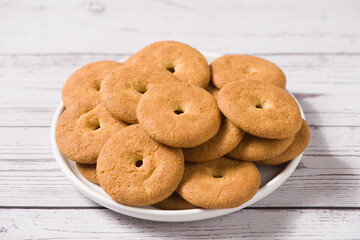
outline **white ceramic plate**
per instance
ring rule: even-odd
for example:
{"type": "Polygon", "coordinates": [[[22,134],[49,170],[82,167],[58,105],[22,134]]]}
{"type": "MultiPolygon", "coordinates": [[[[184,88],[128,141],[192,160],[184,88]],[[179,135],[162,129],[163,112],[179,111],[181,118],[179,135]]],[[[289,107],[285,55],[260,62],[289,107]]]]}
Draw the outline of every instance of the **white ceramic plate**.
{"type": "MultiPolygon", "coordinates": [[[[299,163],[303,154],[300,155],[296,158],[288,163],[277,166],[266,166],[258,165],[261,176],[261,187],[253,198],[239,207],[228,209],[202,209],[180,210],[162,210],[151,207],[133,207],[120,204],[114,201],[103,191],[101,187],[86,180],[78,171],[74,162],[62,155],[57,146],[55,139],[55,130],[58,119],[65,108],[61,101],[56,111],[52,122],[51,131],[51,143],[55,158],[61,169],[74,185],[85,195],[97,203],[103,206],[119,213],[138,218],[149,220],[171,222],[179,222],[192,221],[212,218],[228,214],[239,210],[257,202],[271,193],[284,183],[287,178],[291,175],[299,163]]],[[[209,63],[222,55],[214,53],[202,52],[208,61],[209,63]]],[[[305,117],[300,105],[294,96],[293,96],[300,108],[302,116],[305,120],[305,117]]]]}

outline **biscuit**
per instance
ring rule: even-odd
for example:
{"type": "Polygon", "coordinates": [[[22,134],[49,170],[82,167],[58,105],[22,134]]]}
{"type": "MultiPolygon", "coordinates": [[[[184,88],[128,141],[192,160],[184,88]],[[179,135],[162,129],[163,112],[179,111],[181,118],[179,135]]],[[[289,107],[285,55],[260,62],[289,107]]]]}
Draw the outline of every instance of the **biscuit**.
{"type": "Polygon", "coordinates": [[[211,93],[214,97],[216,100],[217,98],[217,94],[218,96],[219,89],[212,85],[214,84],[210,83],[209,84],[205,89],[206,90],[211,93]]]}
{"type": "Polygon", "coordinates": [[[147,46],[128,59],[125,63],[148,64],[155,65],[164,68],[168,70],[185,83],[193,84],[200,87],[205,88],[208,84],[210,80],[210,68],[206,60],[202,54],[195,49],[183,43],[172,41],[159,41],[161,42],[156,42],[147,46]]]}
{"type": "Polygon", "coordinates": [[[245,161],[256,161],[268,159],[276,156],[280,154],[286,150],[294,140],[294,135],[288,138],[280,139],[270,139],[260,138],[249,134],[245,134],[245,135],[239,144],[230,152],[226,155],[232,158],[245,161]]]}
{"type": "Polygon", "coordinates": [[[97,105],[93,102],[80,102],[76,102],[65,109],[65,110],[61,115],[58,120],[56,128],[56,140],[59,150],[68,158],[79,163],[89,164],[96,163],[99,152],[110,136],[114,134],[119,130],[128,125],[118,120],[111,115],[101,103],[97,105]]]}
{"type": "Polygon", "coordinates": [[[136,112],[136,107],[139,100],[144,93],[154,85],[166,82],[175,82],[179,81],[175,76],[168,71],[162,68],[156,66],[150,65],[126,64],[109,73],[104,80],[100,92],[101,101],[108,110],[110,112],[116,117],[121,120],[132,124],[137,123],[136,112]]]}
{"type": "Polygon", "coordinates": [[[184,199],[193,204],[205,208],[229,208],[238,207],[252,198],[256,193],[260,185],[261,176],[256,166],[251,162],[243,162],[224,157],[210,161],[195,163],[186,163],[185,167],[184,176],[180,184],[177,189],[177,191],[184,199]]]}
{"type": "Polygon", "coordinates": [[[76,163],[76,166],[79,171],[82,175],[83,176],[88,180],[96,184],[100,184],[99,183],[97,176],[96,169],[96,164],[84,164],[76,163]]]}
{"type": "Polygon", "coordinates": [[[154,206],[161,209],[168,210],[181,210],[194,209],[198,207],[190,203],[185,200],[175,191],[172,195],[160,202],[153,205],[154,206]]]}
{"type": "Polygon", "coordinates": [[[111,137],[102,149],[99,155],[97,165],[97,173],[100,184],[104,191],[117,202],[128,205],[135,206],[142,206],[154,204],[163,200],[171,195],[175,190],[182,178],[184,169],[184,161],[182,149],[169,147],[159,143],[149,137],[139,124],[134,124],[123,129],[111,137]]]}
{"type": "Polygon", "coordinates": [[[295,100],[284,90],[274,85],[255,81],[242,81],[229,82],[219,91],[217,99],[218,105],[221,111],[227,118],[246,132],[256,136],[264,138],[277,139],[287,138],[296,134],[301,127],[302,119],[300,110],[295,100]]]}
{"type": "Polygon", "coordinates": [[[308,125],[306,121],[304,119],[300,130],[295,136],[294,140],[290,146],[282,153],[274,158],[256,162],[263,165],[278,165],[292,160],[298,156],[305,150],[309,143],[310,139],[310,130],[308,125]]]}
{"type": "Polygon", "coordinates": [[[112,61],[101,61],[88,64],[82,67],[72,74],[68,79],[63,87],[62,92],[62,98],[63,102],[66,107],[70,106],[74,102],[79,100],[86,101],[93,101],[96,103],[100,103],[99,92],[101,88],[102,81],[109,72],[123,65],[123,64],[118,62],[112,61]]]}
{"type": "Polygon", "coordinates": [[[277,66],[273,63],[261,58],[252,56],[244,55],[225,55],[214,60],[211,64],[211,78],[213,83],[216,87],[220,89],[227,83],[239,80],[255,80],[267,83],[273,84],[284,89],[286,84],[286,78],[282,70],[277,66]]]}
{"type": "Polygon", "coordinates": [[[146,132],[154,139],[166,145],[174,147],[182,147],[187,148],[199,145],[214,137],[219,129],[221,122],[221,116],[215,99],[210,93],[203,89],[196,86],[180,82],[178,83],[165,83],[154,86],[145,93],[141,98],[138,104],[136,113],[139,122],[146,132]]]}
{"type": "Polygon", "coordinates": [[[185,161],[192,162],[199,162],[212,160],[223,156],[228,153],[238,145],[244,135],[244,131],[239,128],[224,117],[219,130],[215,136],[206,142],[198,146],[191,148],[183,148],[183,150],[185,161]]]}

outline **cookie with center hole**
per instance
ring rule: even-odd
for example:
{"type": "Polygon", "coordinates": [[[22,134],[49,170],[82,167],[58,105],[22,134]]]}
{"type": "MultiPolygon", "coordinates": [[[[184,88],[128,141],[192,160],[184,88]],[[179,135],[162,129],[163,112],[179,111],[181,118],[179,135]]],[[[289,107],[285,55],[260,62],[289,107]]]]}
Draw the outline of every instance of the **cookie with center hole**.
{"type": "Polygon", "coordinates": [[[109,139],[109,140],[102,149],[99,156],[97,164],[97,173],[100,184],[104,191],[117,202],[128,205],[135,206],[140,206],[151,205],[161,201],[170,196],[175,190],[182,178],[184,169],[184,160],[181,148],[173,148],[162,144],[149,137],[139,124],[134,124],[123,129],[109,139]]]}
{"type": "Polygon", "coordinates": [[[149,45],[142,49],[134,55],[129,58],[125,63],[145,64],[149,64],[158,66],[168,70],[181,80],[186,83],[192,84],[204,88],[207,86],[210,80],[210,69],[207,61],[202,54],[195,49],[186,44],[174,41],[160,41],[149,45]]]}
{"type": "Polygon", "coordinates": [[[96,169],[96,164],[86,164],[76,163],[76,166],[79,171],[83,177],[85,177],[87,180],[92,182],[96,184],[100,184],[99,183],[97,176],[96,169]]]}
{"type": "Polygon", "coordinates": [[[232,158],[245,161],[258,161],[268,159],[276,156],[280,154],[286,150],[294,140],[295,135],[288,138],[280,139],[272,139],[260,138],[246,133],[245,135],[238,145],[230,152],[226,155],[232,158]]]}
{"type": "Polygon", "coordinates": [[[304,120],[303,120],[301,129],[299,131],[295,136],[294,140],[291,144],[284,152],[277,156],[273,158],[261,161],[256,162],[263,165],[278,165],[292,160],[298,156],[305,150],[309,143],[310,139],[310,130],[308,125],[306,121],[304,120]]]}
{"type": "Polygon", "coordinates": [[[220,89],[217,99],[218,105],[221,111],[227,118],[246,132],[258,137],[274,139],[278,139],[287,138],[295,135],[301,127],[302,121],[301,113],[298,105],[291,95],[284,90],[274,85],[256,81],[242,81],[230,82],[220,89]]]}
{"type": "Polygon", "coordinates": [[[88,64],[82,67],[72,74],[68,79],[63,87],[62,92],[62,99],[65,106],[67,107],[76,101],[93,101],[95,104],[100,102],[99,92],[103,80],[108,73],[119,67],[124,64],[118,62],[112,61],[100,61],[88,64]]]}
{"type": "Polygon", "coordinates": [[[228,153],[238,145],[244,135],[244,131],[239,128],[224,117],[223,117],[221,125],[219,130],[215,136],[206,142],[198,146],[191,148],[183,148],[183,150],[185,161],[192,162],[200,162],[212,160],[223,156],[228,153]]]}
{"type": "Polygon", "coordinates": [[[180,82],[178,83],[165,83],[154,86],[145,93],[141,98],[138,104],[136,113],[139,122],[146,132],[154,139],[164,144],[174,147],[183,147],[185,148],[197,146],[211,139],[218,132],[221,122],[221,116],[215,99],[210,93],[203,89],[196,86],[180,82]]]}
{"type": "Polygon", "coordinates": [[[136,108],[139,100],[144,93],[153,86],[160,83],[181,81],[170,72],[162,68],[151,65],[126,64],[111,72],[104,78],[100,92],[101,101],[108,110],[116,117],[121,120],[132,124],[137,123],[136,108]]]}
{"type": "Polygon", "coordinates": [[[175,191],[174,193],[167,198],[160,202],[153,205],[154,206],[157,208],[163,209],[166,210],[182,210],[193,209],[198,208],[198,207],[190,203],[185,200],[175,191]]]}
{"type": "Polygon", "coordinates": [[[212,82],[217,88],[221,89],[227,83],[239,80],[246,80],[250,81],[255,80],[267,83],[273,84],[284,89],[286,84],[286,78],[284,73],[278,66],[273,63],[261,58],[253,56],[245,55],[225,55],[214,60],[211,64],[211,76],[212,82]]]}
{"type": "Polygon", "coordinates": [[[205,208],[217,209],[238,207],[252,198],[256,193],[259,188],[261,177],[259,172],[254,163],[234,160],[226,157],[222,157],[211,161],[194,163],[190,163],[186,162],[183,179],[177,189],[177,191],[184,199],[193,204],[205,208]]]}
{"type": "Polygon", "coordinates": [[[127,124],[114,118],[111,113],[107,111],[105,107],[101,104],[96,104],[93,102],[84,102],[76,102],[65,109],[65,110],[61,115],[57,123],[55,136],[57,145],[62,154],[68,158],[79,163],[89,164],[96,163],[98,155],[102,147],[111,136],[121,129],[127,126],[127,124]]]}

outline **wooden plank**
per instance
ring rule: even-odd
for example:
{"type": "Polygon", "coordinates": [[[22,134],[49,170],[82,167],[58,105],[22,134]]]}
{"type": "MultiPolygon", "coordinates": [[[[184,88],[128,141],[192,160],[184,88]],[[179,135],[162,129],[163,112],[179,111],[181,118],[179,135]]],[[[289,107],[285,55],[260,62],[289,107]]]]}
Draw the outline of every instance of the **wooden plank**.
{"type": "Polygon", "coordinates": [[[21,53],[68,52],[134,52],[150,42],[167,39],[172,39],[185,42],[195,47],[210,51],[255,53],[279,52],[358,52],[360,44],[360,30],[358,26],[359,18],[359,2],[355,0],[344,1],[308,0],[297,3],[285,1],[270,2],[265,0],[239,2],[235,0],[227,1],[225,5],[222,1],[200,1],[184,0],[180,3],[176,1],[93,1],[70,0],[58,2],[42,0],[30,1],[24,0],[20,1],[2,0],[0,11],[0,52],[21,53]]]}
{"type": "MultiPolygon", "coordinates": [[[[70,74],[82,66],[93,61],[106,60],[117,60],[126,58],[131,55],[125,53],[111,54],[102,53],[92,54],[86,54],[66,53],[64,54],[0,54],[0,75],[2,79],[9,79],[1,84],[5,87],[13,88],[16,87],[24,89],[60,89],[70,74]]],[[[288,85],[302,83],[305,87],[309,84],[330,86],[337,85],[360,85],[360,75],[358,68],[360,61],[360,54],[267,54],[258,54],[254,52],[250,54],[257,56],[262,57],[277,64],[286,74],[288,81],[288,85]]],[[[234,50],[230,54],[235,54],[240,53],[234,50]]]]}
{"type": "MultiPolygon", "coordinates": [[[[37,158],[52,158],[52,153],[50,145],[50,130],[48,127],[32,128],[27,128],[15,127],[13,128],[2,128],[2,131],[6,130],[7,136],[2,136],[0,139],[0,157],[4,159],[27,159],[31,156],[32,159],[37,158]]],[[[308,155],[329,156],[360,156],[360,127],[311,127],[311,140],[306,152],[308,155]]]]}
{"type": "MultiPolygon", "coordinates": [[[[38,55],[0,55],[0,78],[2,82],[2,88],[0,88],[0,127],[29,126],[49,126],[54,112],[61,97],[61,89],[68,76],[79,67],[92,61],[107,59],[114,60],[124,58],[124,54],[42,54],[38,55]]],[[[356,103],[358,99],[360,73],[358,69],[360,62],[360,55],[300,55],[259,55],[279,64],[284,70],[288,77],[288,89],[295,93],[304,109],[311,126],[360,126],[360,105],[356,103]]]]}
{"type": "MultiPolygon", "coordinates": [[[[307,151],[299,166],[293,174],[280,188],[270,195],[252,206],[259,207],[265,207],[269,206],[278,207],[304,207],[308,206],[319,207],[360,207],[360,156],[313,156],[308,154],[307,151]]],[[[80,193],[65,177],[58,167],[52,156],[51,151],[47,152],[45,148],[38,148],[42,144],[35,143],[33,147],[29,146],[25,147],[19,146],[18,151],[21,153],[15,153],[11,154],[3,153],[0,156],[0,194],[0,206],[15,206],[22,207],[45,206],[84,207],[97,206],[92,202],[80,193]]],[[[25,135],[32,136],[28,131],[25,135]]]]}
{"type": "Polygon", "coordinates": [[[61,209],[0,209],[0,238],[5,239],[104,239],[213,239],[287,239],[325,239],[358,239],[360,235],[360,210],[265,210],[247,209],[229,215],[202,221],[178,223],[163,223],[147,221],[128,217],[105,209],[61,209]]]}
{"type": "Polygon", "coordinates": [[[352,156],[345,156],[341,157],[335,156],[309,156],[305,155],[296,170],[284,184],[272,194],[255,204],[256,207],[269,207],[267,206],[278,207],[290,206],[297,207],[304,207],[308,206],[317,207],[360,207],[360,188],[358,184],[360,180],[360,165],[358,165],[360,158],[352,156]],[[357,195],[355,198],[352,194],[357,195]]]}

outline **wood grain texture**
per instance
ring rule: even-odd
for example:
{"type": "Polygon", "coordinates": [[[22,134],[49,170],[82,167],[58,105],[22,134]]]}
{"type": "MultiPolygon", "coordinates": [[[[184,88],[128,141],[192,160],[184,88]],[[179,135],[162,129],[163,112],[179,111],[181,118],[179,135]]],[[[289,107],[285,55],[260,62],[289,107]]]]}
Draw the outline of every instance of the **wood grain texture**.
{"type": "Polygon", "coordinates": [[[195,222],[179,223],[171,223],[151,222],[128,217],[103,209],[79,209],[75,211],[70,209],[0,209],[0,238],[5,239],[127,239],[213,239],[286,239],[319,239],[356,239],[360,234],[360,210],[348,211],[340,210],[265,210],[247,209],[219,218],[195,222]]]}
{"type": "Polygon", "coordinates": [[[1,239],[202,239],[360,239],[360,107],[359,103],[360,81],[360,2],[356,0],[341,1],[309,0],[298,2],[257,0],[253,1],[183,0],[123,1],[101,0],[43,0],[25,1],[0,0],[0,235],[1,239]],[[305,112],[312,134],[310,145],[294,174],[276,191],[249,208],[226,216],[204,221],[185,223],[163,223],[138,220],[104,209],[84,196],[68,181],[55,162],[50,145],[50,124],[61,95],[61,89],[68,76],[78,68],[92,61],[121,59],[135,52],[151,42],[169,39],[185,42],[200,50],[231,54],[242,53],[260,56],[276,63],[283,69],[288,79],[288,88],[299,100],[305,112]]]}
{"type": "MultiPolygon", "coordinates": [[[[49,126],[54,112],[61,98],[61,88],[70,74],[80,67],[92,61],[105,60],[119,60],[129,55],[123,54],[56,54],[0,55],[0,78],[2,82],[2,88],[0,88],[0,111],[4,114],[0,115],[0,127],[29,126],[49,126]]],[[[299,100],[304,109],[310,125],[315,126],[360,126],[360,105],[356,104],[360,85],[360,73],[358,69],[360,62],[360,55],[339,55],[287,54],[265,55],[258,55],[276,63],[284,70],[288,79],[287,87],[299,100]]]]}
{"type": "Polygon", "coordinates": [[[359,52],[360,36],[360,29],[358,25],[360,5],[358,1],[354,0],[343,1],[309,0],[298,2],[290,2],[281,0],[271,1],[262,0],[252,1],[241,1],[231,0],[227,1],[205,0],[196,1],[188,0],[179,1],[173,0],[141,1],[114,1],[108,0],[102,1],[84,0],[48,1],[40,0],[30,1],[22,0],[18,1],[2,0],[0,11],[0,52],[16,53],[80,52],[124,52],[129,53],[134,52],[151,42],[169,39],[175,39],[205,50],[229,53],[236,52],[254,53],[281,52],[359,52]]]}
{"type": "MultiPolygon", "coordinates": [[[[282,66],[288,77],[288,87],[297,97],[303,107],[310,125],[312,135],[310,144],[300,165],[291,178],[277,191],[255,205],[259,207],[272,206],[294,207],[315,206],[327,207],[331,206],[360,207],[360,175],[359,171],[360,145],[360,108],[356,103],[358,96],[360,55],[287,54],[261,55],[282,66]]],[[[51,120],[60,98],[61,88],[67,77],[77,68],[89,62],[104,59],[121,59],[127,55],[121,54],[9,54],[0,55],[0,78],[9,80],[4,82],[0,100],[0,127],[12,138],[0,137],[0,160],[2,173],[0,187],[7,190],[0,193],[0,206],[57,206],[76,207],[97,205],[79,193],[63,175],[54,161],[49,139],[51,120]],[[22,198],[18,198],[18,192],[22,192],[22,198]]]]}
{"type": "MultiPolygon", "coordinates": [[[[304,156],[298,168],[288,180],[278,189],[273,193],[252,206],[253,207],[324,207],[328,208],[333,207],[351,207],[360,208],[360,164],[359,157],[317,156],[304,156]]],[[[54,161],[52,155],[48,158],[22,159],[1,159],[0,183],[0,203],[0,207],[40,207],[44,206],[49,207],[93,207],[98,205],[85,197],[67,180],[54,161]]]]}

